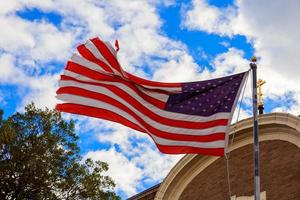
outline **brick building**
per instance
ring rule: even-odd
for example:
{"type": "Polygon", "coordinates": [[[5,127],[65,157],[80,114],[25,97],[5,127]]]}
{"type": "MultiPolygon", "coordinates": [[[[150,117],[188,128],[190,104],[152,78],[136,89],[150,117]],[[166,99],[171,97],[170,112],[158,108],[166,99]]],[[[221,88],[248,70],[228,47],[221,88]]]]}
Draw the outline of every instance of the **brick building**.
{"type": "MultiPolygon", "coordinates": [[[[229,168],[231,195],[229,191],[227,175],[226,161],[224,157],[216,157],[190,154],[183,157],[172,169],[162,183],[157,185],[130,198],[130,200],[224,200],[228,199],[235,200],[248,200],[253,199],[254,188],[253,171],[253,156],[252,119],[250,118],[239,122],[231,126],[230,134],[231,140],[233,137],[233,143],[230,147],[229,168]]],[[[261,191],[261,200],[300,200],[300,118],[289,114],[279,113],[272,113],[259,116],[260,146],[261,191]]]]}

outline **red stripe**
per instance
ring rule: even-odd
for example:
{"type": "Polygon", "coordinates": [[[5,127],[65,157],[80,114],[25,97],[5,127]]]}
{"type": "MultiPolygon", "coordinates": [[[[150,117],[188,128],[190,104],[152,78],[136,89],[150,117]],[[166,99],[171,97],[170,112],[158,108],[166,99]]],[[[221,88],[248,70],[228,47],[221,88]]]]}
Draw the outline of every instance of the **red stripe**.
{"type": "Polygon", "coordinates": [[[90,61],[98,65],[106,71],[110,73],[113,73],[112,69],[104,62],[97,58],[89,51],[83,43],[82,45],[78,46],[77,49],[80,54],[85,58],[90,61]]]}
{"type": "Polygon", "coordinates": [[[147,86],[141,85],[137,83],[136,83],[133,81],[129,80],[129,82],[135,85],[137,85],[141,88],[142,88],[147,91],[151,92],[160,93],[158,94],[163,94],[168,95],[173,94],[175,93],[167,90],[165,90],[161,88],[160,89],[158,88],[148,88],[147,86]]]}
{"type": "MultiPolygon", "coordinates": [[[[57,105],[57,109],[62,111],[105,119],[119,123],[136,130],[147,133],[151,136],[156,136],[173,141],[184,141],[207,142],[225,140],[225,133],[215,133],[207,132],[211,135],[189,135],[171,133],[172,130],[165,128],[159,128],[155,127],[165,124],[171,128],[186,128],[183,131],[203,129],[219,126],[219,125],[226,126],[229,119],[221,119],[204,122],[193,122],[164,117],[154,112],[153,107],[147,107],[134,98],[135,94],[132,96],[126,93],[126,89],[123,90],[117,86],[107,84],[106,81],[123,84],[132,90],[143,99],[160,109],[164,109],[165,102],[152,97],[144,93],[143,87],[145,91],[153,92],[155,91],[161,94],[170,94],[181,90],[182,83],[169,83],[157,82],[144,79],[123,71],[118,61],[114,51],[105,43],[98,38],[91,39],[91,41],[107,61],[106,62],[98,58],[88,49],[86,45],[81,45],[77,48],[79,53],[86,59],[98,65],[99,69],[93,70],[72,62],[68,62],[66,69],[96,81],[79,81],[75,78],[63,75],[61,77],[62,80],[72,80],[81,83],[103,87],[107,89],[119,97],[113,98],[105,94],[94,92],[76,87],[63,87],[57,90],[57,94],[69,94],[84,97],[91,100],[98,100],[101,106],[104,103],[114,106],[122,111],[124,116],[109,110],[71,103],[66,103],[57,105]],[[131,104],[128,107],[118,101],[123,100],[131,104]],[[129,118],[136,121],[138,125],[124,117],[128,116],[124,113],[128,113],[129,118]],[[152,121],[148,123],[144,120],[145,116],[149,117],[152,121]],[[138,116],[134,110],[138,110],[141,114],[138,116]],[[115,69],[122,75],[114,74],[115,69]],[[99,84],[97,81],[105,81],[99,84]],[[131,110],[132,105],[135,109],[131,110]],[[100,70],[100,66],[104,70],[100,70]]],[[[160,151],[164,153],[174,154],[187,153],[193,153],[220,156],[224,156],[224,148],[201,148],[186,146],[187,144],[176,146],[156,144],[160,151]]]]}
{"type": "MultiPolygon", "coordinates": [[[[120,65],[118,61],[115,56],[115,54],[114,56],[108,47],[107,47],[105,43],[98,38],[94,38],[90,40],[92,41],[92,42],[103,56],[108,62],[111,66],[122,74],[123,73],[120,65]]],[[[144,79],[141,78],[128,73],[125,74],[133,81],[139,84],[150,85],[148,86],[167,87],[180,87],[181,85],[181,83],[169,83],[157,82],[144,79]]]]}
{"type": "Polygon", "coordinates": [[[115,57],[111,52],[104,42],[97,38],[90,39],[96,47],[101,53],[103,56],[108,62],[111,66],[122,74],[123,73],[120,65],[115,57]]]}
{"type": "Polygon", "coordinates": [[[128,127],[136,130],[141,132],[145,132],[145,130],[144,130],[135,124],[121,116],[117,114],[107,110],[93,107],[80,105],[78,104],[66,103],[62,103],[64,104],[57,104],[56,106],[56,110],[63,112],[67,112],[70,113],[83,115],[91,117],[99,118],[116,122],[124,125],[128,127]]]}
{"type": "Polygon", "coordinates": [[[199,154],[217,156],[224,156],[224,148],[201,148],[185,146],[170,146],[160,145],[156,143],[156,145],[158,148],[162,153],[171,154],[199,154]]]}
{"type": "MultiPolygon", "coordinates": [[[[77,74],[81,74],[92,79],[100,81],[108,81],[120,83],[130,88],[134,91],[142,98],[146,101],[157,107],[163,110],[165,106],[165,102],[161,101],[146,94],[140,91],[135,84],[116,78],[100,73],[98,73],[92,70],[88,69],[82,69],[83,67],[79,65],[73,65],[72,63],[72,67],[67,67],[67,70],[77,73],[77,74]]],[[[62,75],[61,78],[63,80],[71,80],[83,83],[100,86],[107,85],[107,84],[89,82],[87,81],[83,81],[75,79],[75,78],[62,75]]],[[[71,66],[68,62],[68,66],[71,66]]]]}
{"type": "Polygon", "coordinates": [[[84,76],[86,76],[97,81],[101,80],[102,81],[108,81],[117,82],[115,81],[121,82],[124,84],[134,85],[138,85],[138,86],[143,88],[151,92],[155,92],[157,93],[169,95],[170,93],[170,92],[162,90],[156,89],[152,89],[146,88],[141,85],[136,84],[135,82],[127,79],[123,79],[120,77],[113,74],[111,75],[104,74],[100,72],[90,69],[89,68],[79,64],[72,61],[68,61],[66,66],[65,69],[71,71],[76,72],[74,73],[80,74],[84,76]]]}
{"type": "MultiPolygon", "coordinates": [[[[97,81],[103,81],[120,82],[124,84],[132,86],[132,85],[136,85],[134,82],[128,81],[119,77],[120,76],[108,75],[104,74],[100,72],[95,71],[79,64],[75,63],[71,61],[68,61],[65,69],[71,71],[76,72],[74,73],[80,74],[84,76],[88,77],[97,81]]],[[[157,93],[166,94],[170,94],[169,92],[161,91],[161,90],[145,88],[145,90],[147,90],[151,92],[153,91],[157,93]]],[[[144,88],[143,86],[138,85],[139,87],[143,87],[144,88]]],[[[135,87],[136,89],[136,86],[135,87]]]]}
{"type": "Polygon", "coordinates": [[[150,86],[163,87],[181,87],[181,83],[171,83],[157,82],[144,79],[131,74],[126,72],[126,74],[129,78],[129,79],[138,84],[141,84],[150,86]]]}
{"type": "MultiPolygon", "coordinates": [[[[123,99],[127,102],[130,102],[130,104],[142,113],[152,119],[159,122],[159,123],[164,124],[170,126],[185,128],[200,129],[210,128],[215,126],[219,126],[221,125],[226,126],[228,123],[228,119],[220,119],[203,122],[195,122],[179,120],[164,117],[155,113],[146,107],[138,101],[133,97],[129,95],[121,89],[116,86],[108,85],[99,83],[98,85],[102,87],[104,87],[111,91],[118,96],[123,99]]],[[[93,96],[86,96],[86,97],[93,98],[93,96]]],[[[101,100],[101,98],[96,96],[96,98],[101,100]]],[[[77,88],[78,87],[74,88],[74,93],[77,88]]],[[[96,93],[95,92],[95,96],[97,94],[101,95],[102,94],[96,93]]],[[[86,93],[86,95],[89,95],[89,93],[86,93]]],[[[74,81],[79,82],[79,81],[74,80],[74,81]]],[[[86,90],[84,91],[88,91],[90,90],[86,90]]]]}
{"type": "MultiPolygon", "coordinates": [[[[141,132],[145,131],[138,126],[121,116],[110,111],[103,109],[86,106],[75,104],[67,103],[63,103],[65,104],[60,104],[56,105],[56,109],[59,111],[88,116],[104,119],[116,122],[124,125],[128,127],[136,130],[141,132]]],[[[155,143],[158,148],[162,153],[173,154],[181,154],[192,153],[209,155],[222,156],[224,155],[224,148],[200,148],[185,146],[170,146],[160,145],[156,143],[155,143]]]]}
{"type": "Polygon", "coordinates": [[[95,80],[108,81],[113,81],[117,80],[112,76],[109,76],[105,74],[101,73],[99,73],[91,69],[85,67],[79,64],[75,63],[71,61],[68,61],[66,66],[65,69],[69,71],[71,71],[76,73],[90,78],[95,80]]]}
{"type": "Polygon", "coordinates": [[[204,136],[187,135],[179,134],[173,134],[157,129],[151,125],[146,122],[139,116],[130,109],[116,100],[105,95],[85,90],[80,88],[72,87],[63,87],[58,89],[57,94],[71,94],[79,96],[86,97],[91,99],[95,99],[112,105],[124,111],[133,117],[144,127],[150,132],[154,134],[159,137],[169,139],[183,141],[191,141],[206,142],[218,140],[224,140],[225,136],[225,133],[215,133],[210,135],[204,136]]]}

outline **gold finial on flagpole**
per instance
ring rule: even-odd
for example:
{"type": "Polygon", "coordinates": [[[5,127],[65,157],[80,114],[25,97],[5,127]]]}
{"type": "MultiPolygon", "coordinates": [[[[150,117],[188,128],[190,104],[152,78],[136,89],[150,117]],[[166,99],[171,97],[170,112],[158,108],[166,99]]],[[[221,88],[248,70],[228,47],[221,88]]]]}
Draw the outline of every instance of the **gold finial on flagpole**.
{"type": "Polygon", "coordinates": [[[267,82],[261,79],[259,79],[257,83],[258,91],[258,106],[259,114],[263,114],[264,107],[263,100],[262,95],[263,97],[262,90],[262,85],[266,83],[267,82]]]}
{"type": "Polygon", "coordinates": [[[255,63],[257,60],[258,59],[254,56],[250,59],[252,60],[250,61],[255,63]]]}

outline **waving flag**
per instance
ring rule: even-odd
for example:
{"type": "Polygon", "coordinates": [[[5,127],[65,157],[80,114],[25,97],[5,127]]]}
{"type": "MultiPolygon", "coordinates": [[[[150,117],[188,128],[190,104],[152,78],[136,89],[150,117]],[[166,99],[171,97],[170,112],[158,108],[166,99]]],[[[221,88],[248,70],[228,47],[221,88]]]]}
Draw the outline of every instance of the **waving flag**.
{"type": "Polygon", "coordinates": [[[170,154],[193,153],[222,156],[227,146],[228,134],[228,127],[231,121],[235,105],[246,77],[248,73],[246,72],[216,79],[196,82],[178,83],[170,83],[156,82],[143,79],[126,72],[122,69],[117,59],[116,52],[110,44],[101,40],[98,38],[94,38],[79,46],[78,53],[73,55],[67,65],[59,83],[59,88],[57,91],[57,98],[65,102],[55,106],[59,111],[83,115],[104,119],[116,122],[141,132],[147,133],[153,140],[161,152],[170,154]]]}

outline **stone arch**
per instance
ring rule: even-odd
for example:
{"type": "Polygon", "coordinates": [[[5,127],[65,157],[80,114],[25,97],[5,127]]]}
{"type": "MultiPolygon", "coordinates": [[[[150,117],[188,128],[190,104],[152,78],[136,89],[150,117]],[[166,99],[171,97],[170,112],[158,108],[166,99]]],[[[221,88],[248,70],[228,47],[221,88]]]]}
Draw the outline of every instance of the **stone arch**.
{"type": "MultiPolygon", "coordinates": [[[[173,200],[180,199],[181,195],[188,185],[194,178],[211,165],[218,160],[223,158],[208,156],[189,154],[181,159],[173,168],[169,173],[160,186],[155,196],[155,200],[173,200]]],[[[259,116],[259,122],[260,142],[262,143],[268,141],[284,141],[300,149],[300,118],[289,114],[281,113],[272,113],[259,116]]],[[[250,145],[253,143],[252,132],[252,118],[249,118],[232,125],[230,129],[230,139],[234,134],[234,143],[230,146],[229,151],[231,152],[250,145]]],[[[299,187],[300,189],[300,182],[299,187]]]]}

